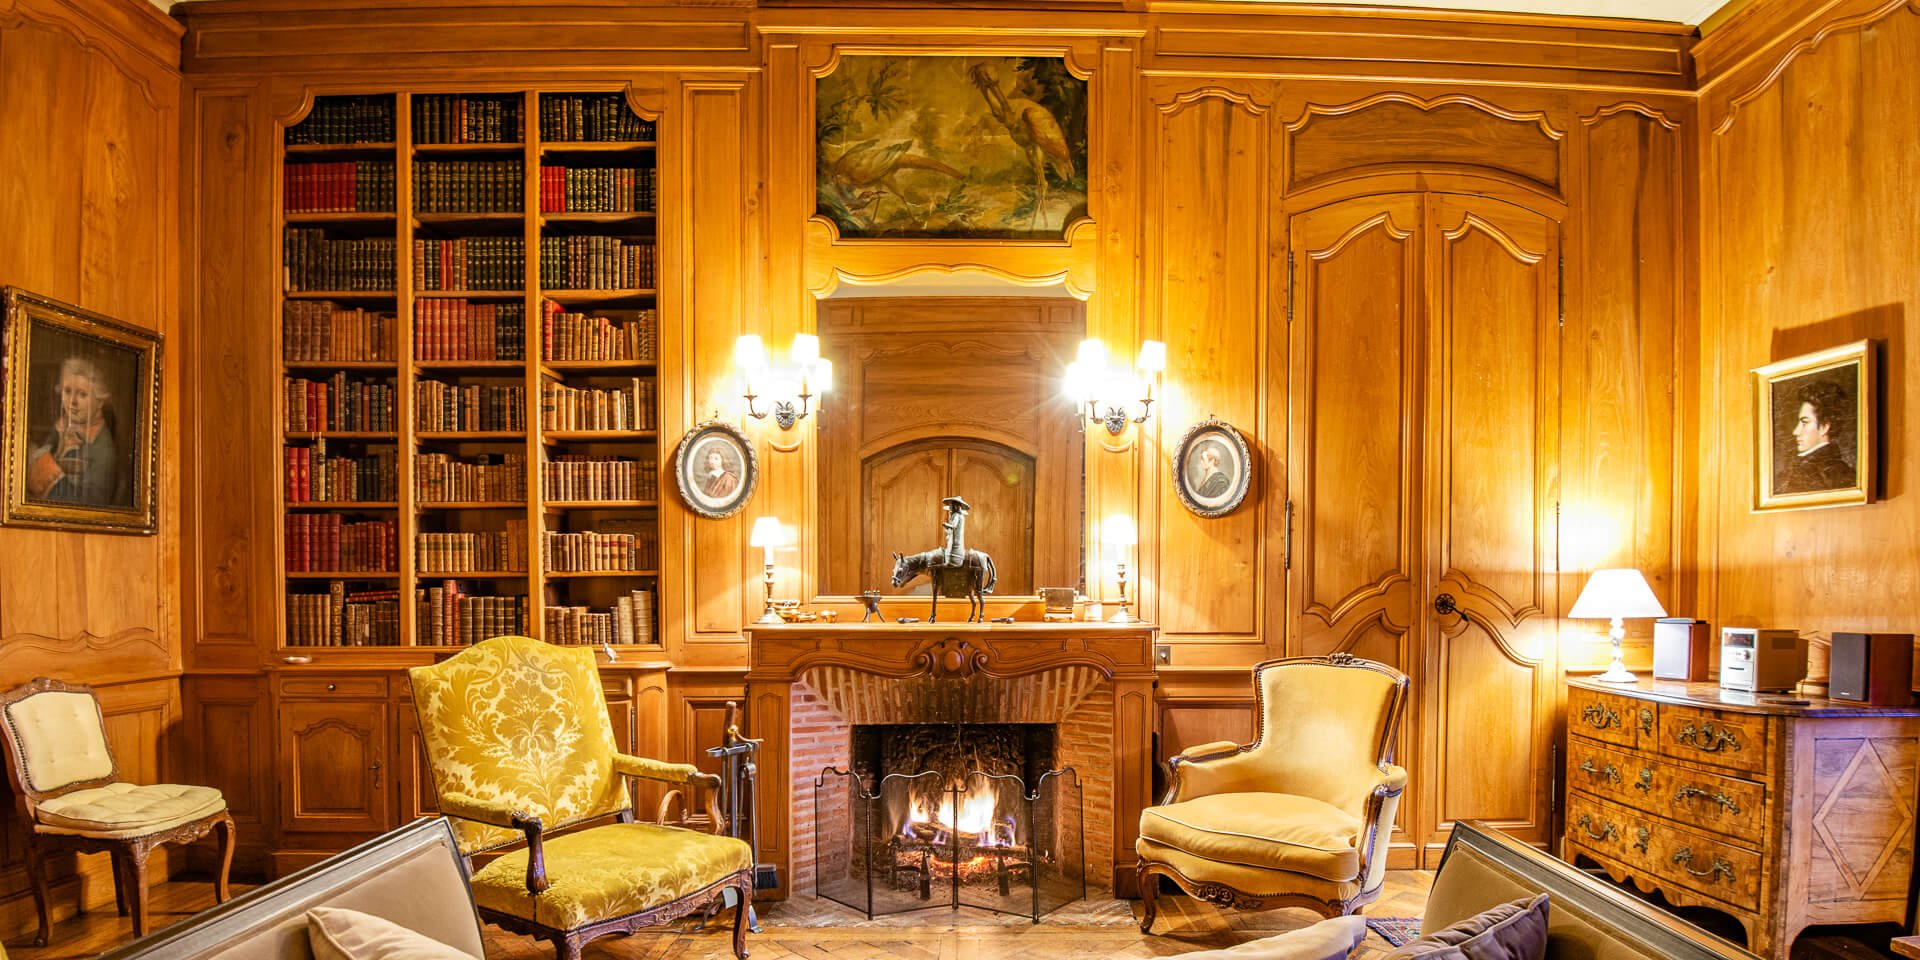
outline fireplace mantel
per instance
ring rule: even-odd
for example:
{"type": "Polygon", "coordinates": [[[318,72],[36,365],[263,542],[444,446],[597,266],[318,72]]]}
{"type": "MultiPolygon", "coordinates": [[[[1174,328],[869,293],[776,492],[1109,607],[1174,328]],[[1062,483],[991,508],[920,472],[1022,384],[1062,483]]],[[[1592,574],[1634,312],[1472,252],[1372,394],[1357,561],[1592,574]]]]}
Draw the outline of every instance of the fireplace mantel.
{"type": "Polygon", "coordinates": [[[746,630],[751,652],[747,683],[751,730],[766,740],[761,751],[758,808],[761,859],[776,866],[779,885],[760,894],[777,899],[787,896],[792,881],[794,844],[791,837],[793,794],[791,719],[794,684],[815,667],[834,667],[887,677],[1014,678],[1062,667],[1091,667],[1113,682],[1113,888],[1118,895],[1132,895],[1132,853],[1140,813],[1151,801],[1154,658],[1155,626],[1085,622],[1050,624],[1028,622],[1007,624],[816,623],[751,626],[746,630]]]}

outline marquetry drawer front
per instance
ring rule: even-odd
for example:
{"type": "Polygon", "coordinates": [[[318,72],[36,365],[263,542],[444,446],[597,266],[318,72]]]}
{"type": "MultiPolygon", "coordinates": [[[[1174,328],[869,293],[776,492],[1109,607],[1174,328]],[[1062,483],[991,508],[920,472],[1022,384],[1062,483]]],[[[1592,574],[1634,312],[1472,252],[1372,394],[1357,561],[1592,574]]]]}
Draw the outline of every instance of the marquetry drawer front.
{"type": "Polygon", "coordinates": [[[1654,716],[1651,704],[1629,698],[1573,687],[1568,689],[1568,725],[1571,732],[1625,747],[1635,747],[1643,730],[1652,733],[1654,716]]]}
{"type": "Polygon", "coordinates": [[[280,692],[283,697],[329,699],[333,698],[350,699],[385,698],[388,692],[388,679],[384,676],[348,675],[344,676],[319,676],[283,677],[280,682],[280,692]]]}
{"type": "Polygon", "coordinates": [[[1624,753],[1579,738],[1569,738],[1569,785],[1627,806],[1723,835],[1757,848],[1763,838],[1765,785],[1754,781],[1686,768],[1645,755],[1624,753]]]}
{"type": "Polygon", "coordinates": [[[1575,794],[1569,796],[1567,836],[1571,842],[1678,887],[1685,888],[1745,909],[1756,909],[1759,900],[1760,860],[1758,853],[1681,828],[1670,823],[1628,808],[1575,794]]]}
{"type": "Polygon", "coordinates": [[[1605,804],[1593,798],[1570,793],[1567,808],[1566,836],[1569,841],[1617,861],[1638,868],[1645,868],[1645,845],[1651,841],[1651,818],[1605,804]]]}
{"type": "Polygon", "coordinates": [[[1767,722],[1765,717],[1720,712],[1667,705],[1662,705],[1659,714],[1659,731],[1654,744],[1659,753],[1679,759],[1757,773],[1766,771],[1767,762],[1767,722]]]}

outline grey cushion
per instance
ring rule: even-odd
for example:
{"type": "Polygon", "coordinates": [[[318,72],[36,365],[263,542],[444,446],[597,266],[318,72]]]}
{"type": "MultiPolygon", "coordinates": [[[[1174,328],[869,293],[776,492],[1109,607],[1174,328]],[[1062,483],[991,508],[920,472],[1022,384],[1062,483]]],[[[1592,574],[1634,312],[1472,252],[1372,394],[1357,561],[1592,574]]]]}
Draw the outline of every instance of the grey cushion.
{"type": "Polygon", "coordinates": [[[1527,899],[1518,899],[1491,909],[1421,938],[1390,953],[1388,958],[1423,958],[1427,960],[1543,960],[1547,947],[1549,903],[1546,893],[1527,899]]]}

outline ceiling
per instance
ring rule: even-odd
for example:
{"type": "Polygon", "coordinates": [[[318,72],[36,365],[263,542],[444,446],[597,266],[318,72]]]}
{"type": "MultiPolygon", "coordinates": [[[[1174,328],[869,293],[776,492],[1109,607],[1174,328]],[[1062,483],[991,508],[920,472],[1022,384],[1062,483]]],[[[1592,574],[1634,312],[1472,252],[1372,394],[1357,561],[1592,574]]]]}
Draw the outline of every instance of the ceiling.
{"type": "MultiPolygon", "coordinates": [[[[1363,6],[1413,7],[1576,16],[1614,17],[1698,25],[1730,2],[1738,6],[1738,0],[1368,0],[1363,6]]],[[[1249,3],[1310,3],[1323,6],[1328,0],[1238,0],[1249,3]]],[[[191,0],[151,0],[162,9],[167,9],[175,2],[191,2],[191,0]]],[[[312,0],[314,7],[326,7],[326,0],[312,0]]]]}

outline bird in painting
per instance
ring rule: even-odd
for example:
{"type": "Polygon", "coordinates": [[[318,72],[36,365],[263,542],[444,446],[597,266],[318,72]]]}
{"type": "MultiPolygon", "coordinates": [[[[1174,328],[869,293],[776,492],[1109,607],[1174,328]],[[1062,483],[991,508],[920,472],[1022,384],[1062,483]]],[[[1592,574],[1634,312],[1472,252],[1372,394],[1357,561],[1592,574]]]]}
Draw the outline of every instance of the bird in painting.
{"type": "Polygon", "coordinates": [[[915,141],[904,140],[883,144],[876,138],[857,143],[849,147],[829,164],[826,175],[843,196],[857,204],[865,203],[868,219],[873,220],[884,197],[890,193],[905,207],[911,209],[913,204],[895,178],[901,171],[910,169],[927,170],[958,180],[964,178],[964,173],[947,164],[911,151],[915,141]]]}
{"type": "Polygon", "coordinates": [[[1037,220],[1046,205],[1049,191],[1047,172],[1049,166],[1064,179],[1072,179],[1076,174],[1076,167],[1063,129],[1057,118],[1044,106],[1028,98],[1017,96],[1010,99],[986,64],[974,64],[970,71],[971,80],[985,98],[990,113],[1007,131],[1017,146],[1026,154],[1034,174],[1036,198],[1029,224],[1037,220]]]}

